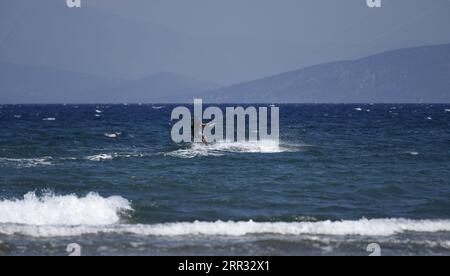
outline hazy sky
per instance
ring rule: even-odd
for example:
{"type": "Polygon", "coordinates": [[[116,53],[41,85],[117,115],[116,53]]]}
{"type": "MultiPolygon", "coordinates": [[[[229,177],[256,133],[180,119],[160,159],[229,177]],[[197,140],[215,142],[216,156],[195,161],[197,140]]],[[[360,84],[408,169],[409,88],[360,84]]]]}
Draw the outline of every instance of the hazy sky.
{"type": "Polygon", "coordinates": [[[152,23],[157,23],[177,31],[202,36],[226,37],[240,39],[256,39],[265,41],[278,40],[294,43],[301,43],[346,42],[363,43],[372,42],[372,38],[382,39],[393,38],[401,32],[417,32],[417,39],[429,38],[440,39],[446,34],[445,39],[449,40],[449,20],[450,1],[446,0],[382,0],[383,7],[379,9],[367,9],[365,0],[345,0],[341,1],[329,0],[153,0],[90,0],[92,4],[98,7],[135,20],[152,23]],[[378,28],[372,26],[377,21],[378,28]],[[377,38],[380,34],[384,37],[377,38]]]}
{"type": "Polygon", "coordinates": [[[433,44],[450,43],[450,0],[382,0],[383,8],[371,9],[366,6],[366,0],[159,0],[82,0],[82,9],[68,9],[65,5],[65,0],[0,0],[0,60],[23,64],[46,66],[122,79],[134,79],[163,71],[183,74],[224,85],[267,76],[320,63],[344,59],[352,59],[392,49],[433,44]]]}

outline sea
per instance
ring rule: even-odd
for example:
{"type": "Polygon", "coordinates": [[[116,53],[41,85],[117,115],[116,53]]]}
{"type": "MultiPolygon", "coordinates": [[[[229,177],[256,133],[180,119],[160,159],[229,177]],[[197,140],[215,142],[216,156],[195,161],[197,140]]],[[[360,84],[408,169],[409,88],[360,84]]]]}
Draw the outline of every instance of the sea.
{"type": "Polygon", "coordinates": [[[450,255],[450,105],[434,104],[305,104],[277,105],[280,109],[280,141],[226,142],[211,144],[175,144],[171,139],[171,113],[175,105],[0,105],[0,255],[167,255],[208,256],[359,255],[450,255]]]}

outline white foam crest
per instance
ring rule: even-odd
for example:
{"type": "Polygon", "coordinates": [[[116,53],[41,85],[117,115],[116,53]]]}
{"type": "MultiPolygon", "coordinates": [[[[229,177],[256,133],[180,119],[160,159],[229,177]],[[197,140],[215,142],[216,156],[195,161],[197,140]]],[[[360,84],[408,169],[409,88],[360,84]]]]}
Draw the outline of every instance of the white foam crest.
{"type": "Polygon", "coordinates": [[[217,151],[211,150],[208,149],[209,146],[197,144],[192,144],[189,148],[183,149],[179,149],[172,152],[166,153],[163,155],[173,157],[190,159],[191,158],[199,157],[212,156],[221,156],[224,154],[222,153],[217,151]]]}
{"type": "Polygon", "coordinates": [[[225,142],[215,143],[207,145],[201,143],[197,143],[191,144],[189,148],[183,149],[179,149],[175,151],[166,154],[166,155],[175,157],[184,158],[190,158],[206,156],[221,156],[227,153],[274,153],[289,152],[298,151],[298,149],[291,148],[282,146],[276,141],[265,140],[267,141],[245,142],[225,142]]]}
{"type": "Polygon", "coordinates": [[[41,119],[44,121],[56,121],[56,118],[52,117],[47,118],[41,119]]]}
{"type": "Polygon", "coordinates": [[[111,154],[96,154],[98,155],[87,156],[86,159],[90,161],[94,161],[96,162],[112,160],[114,159],[114,156],[111,154]]]}
{"type": "Polygon", "coordinates": [[[129,201],[119,196],[114,196],[105,198],[95,193],[90,193],[84,197],[78,197],[75,195],[58,196],[53,194],[47,194],[39,197],[33,191],[25,195],[23,199],[9,200],[0,200],[0,223],[1,233],[5,230],[5,226],[1,224],[22,224],[16,227],[26,227],[23,225],[45,226],[45,225],[62,226],[85,225],[107,225],[114,224],[119,222],[122,214],[127,211],[132,211],[131,204],[129,201]]]}
{"type": "Polygon", "coordinates": [[[105,226],[99,225],[57,226],[48,225],[40,226],[32,225],[0,224],[0,234],[9,235],[17,234],[40,237],[69,236],[77,236],[87,234],[98,234],[102,233],[111,234],[130,234],[146,236],[166,236],[170,237],[183,236],[231,236],[235,237],[249,235],[267,234],[297,236],[302,235],[356,236],[390,236],[407,232],[430,233],[450,231],[450,220],[419,220],[397,219],[363,219],[352,221],[347,221],[297,222],[288,223],[278,222],[272,222],[262,223],[250,221],[244,222],[225,222],[221,221],[213,222],[196,222],[174,223],[147,225],[140,224],[136,225],[109,225],[105,226]]]}
{"type": "Polygon", "coordinates": [[[0,166],[3,164],[7,164],[7,165],[11,164],[20,168],[28,168],[40,166],[49,166],[53,164],[51,162],[52,158],[50,157],[43,157],[41,158],[0,158],[0,166]]]}
{"type": "Polygon", "coordinates": [[[267,140],[268,141],[246,142],[242,142],[226,143],[228,142],[212,144],[213,145],[209,146],[215,150],[231,152],[240,152],[263,153],[277,153],[286,151],[286,149],[280,146],[279,142],[275,141],[271,141],[267,140]]]}
{"type": "Polygon", "coordinates": [[[117,132],[113,133],[105,133],[104,136],[108,138],[116,138],[122,135],[122,133],[120,132],[117,132]]]}
{"type": "MultiPolygon", "coordinates": [[[[93,161],[96,162],[109,161],[117,159],[126,158],[141,158],[146,156],[150,156],[150,155],[139,152],[123,152],[119,153],[103,153],[84,157],[85,160],[93,161]]],[[[73,159],[77,161],[77,158],[73,159]]]]}

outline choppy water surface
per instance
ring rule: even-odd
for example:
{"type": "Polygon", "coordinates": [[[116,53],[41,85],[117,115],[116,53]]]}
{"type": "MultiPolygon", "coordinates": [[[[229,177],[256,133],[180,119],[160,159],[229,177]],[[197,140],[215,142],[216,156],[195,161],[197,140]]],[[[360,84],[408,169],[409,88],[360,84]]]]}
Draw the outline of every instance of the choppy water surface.
{"type": "Polygon", "coordinates": [[[132,105],[0,106],[0,255],[44,254],[65,256],[67,244],[75,242],[81,244],[83,255],[178,255],[182,254],[233,255],[332,255],[336,254],[367,255],[366,248],[369,243],[379,242],[383,254],[450,254],[450,105],[392,105],[280,105],[281,144],[264,141],[256,143],[224,143],[209,145],[175,145],[170,138],[172,106],[132,105]]]}

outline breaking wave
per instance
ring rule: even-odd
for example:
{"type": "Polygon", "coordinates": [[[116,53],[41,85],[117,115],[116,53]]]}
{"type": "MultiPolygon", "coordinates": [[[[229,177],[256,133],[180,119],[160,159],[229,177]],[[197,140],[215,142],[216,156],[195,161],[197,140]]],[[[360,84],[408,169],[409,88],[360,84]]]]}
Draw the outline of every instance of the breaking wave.
{"type": "Polygon", "coordinates": [[[95,162],[104,161],[112,160],[114,159],[116,155],[110,154],[96,154],[98,155],[87,156],[86,159],[90,161],[97,161],[95,162]]]}
{"type": "Polygon", "coordinates": [[[129,201],[119,196],[114,196],[105,198],[95,193],[90,193],[84,197],[79,197],[75,195],[71,195],[59,196],[49,193],[39,196],[35,192],[31,192],[25,195],[23,199],[5,200],[0,201],[0,233],[4,233],[5,226],[1,224],[14,224],[40,226],[48,225],[63,226],[86,225],[108,225],[117,223],[121,220],[121,215],[133,210],[129,201]]]}
{"type": "Polygon", "coordinates": [[[123,134],[120,132],[115,132],[113,133],[105,133],[104,136],[108,138],[117,138],[123,134]]]}
{"type": "Polygon", "coordinates": [[[42,166],[48,166],[52,165],[52,157],[43,157],[41,158],[0,158],[0,167],[6,165],[12,165],[19,168],[28,168],[42,166]]]}
{"type": "MultiPolygon", "coordinates": [[[[266,234],[298,236],[303,235],[357,236],[390,236],[407,232],[429,233],[450,231],[450,220],[419,220],[397,219],[365,219],[350,221],[295,222],[290,223],[276,222],[226,222],[222,221],[212,222],[194,222],[145,225],[141,224],[133,225],[119,224],[101,225],[107,222],[113,223],[119,220],[118,211],[123,210],[130,210],[129,202],[120,197],[111,199],[103,199],[106,203],[101,204],[101,216],[97,222],[93,217],[86,219],[89,225],[67,226],[75,223],[67,223],[66,219],[56,213],[56,222],[64,222],[63,226],[51,225],[32,225],[0,224],[0,234],[9,235],[17,234],[41,237],[68,236],[77,236],[87,234],[130,234],[148,236],[166,236],[170,237],[181,236],[240,236],[266,234]]],[[[79,213],[73,212],[67,215],[74,215],[77,219],[68,222],[82,222],[79,213]]],[[[61,211],[52,211],[57,212],[64,213],[61,211]]]]}
{"type": "Polygon", "coordinates": [[[87,156],[83,159],[90,161],[98,162],[105,161],[109,161],[117,159],[134,158],[140,158],[151,155],[152,154],[146,154],[138,152],[124,152],[120,153],[104,153],[88,156],[87,156]]]}
{"type": "Polygon", "coordinates": [[[199,143],[190,144],[188,148],[182,148],[165,154],[165,155],[174,157],[183,158],[191,158],[209,156],[221,156],[227,153],[273,153],[292,152],[299,151],[298,147],[292,146],[287,146],[281,145],[275,141],[268,141],[246,142],[222,142],[206,145],[199,143]]]}

